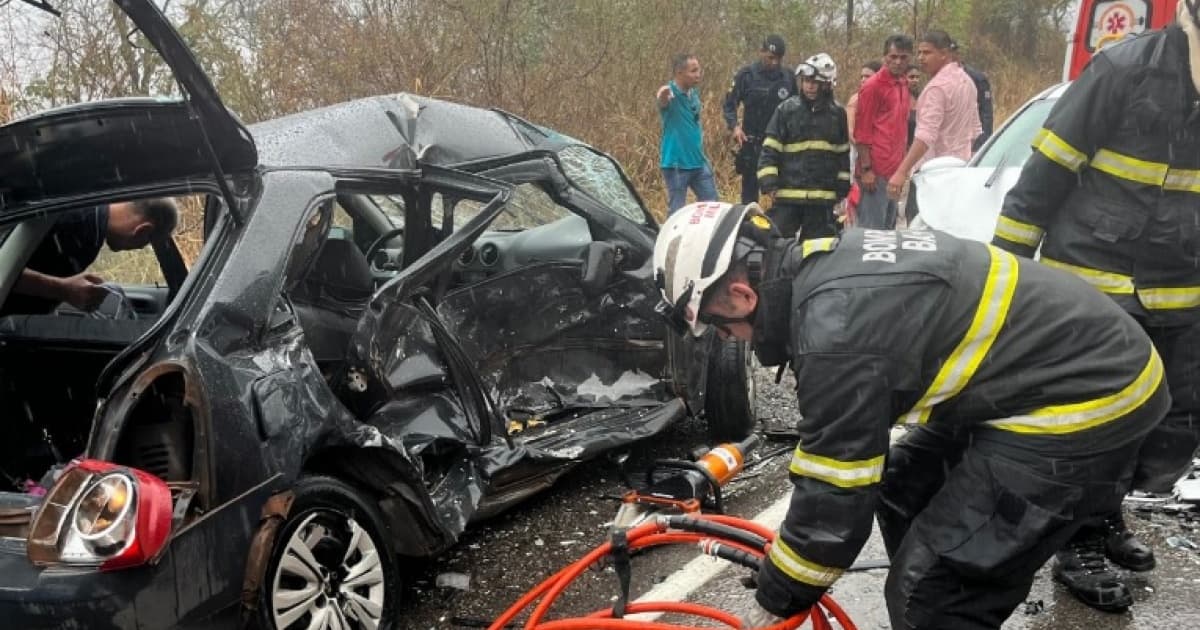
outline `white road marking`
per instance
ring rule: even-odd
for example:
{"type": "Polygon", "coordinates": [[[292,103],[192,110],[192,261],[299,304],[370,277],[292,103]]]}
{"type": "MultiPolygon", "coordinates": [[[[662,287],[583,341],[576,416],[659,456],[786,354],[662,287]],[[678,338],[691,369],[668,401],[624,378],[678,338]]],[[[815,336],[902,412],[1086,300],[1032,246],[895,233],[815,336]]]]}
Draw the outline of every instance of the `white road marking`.
{"type": "MultiPolygon", "coordinates": [[[[727,561],[702,555],[693,559],[645,594],[637,599],[636,602],[684,601],[690,594],[731,566],[727,561]]],[[[785,516],[791,497],[790,486],[788,491],[777,501],[755,516],[752,520],[757,523],[776,530],[785,516]]],[[[652,621],[660,617],[662,613],[644,613],[636,615],[628,615],[626,619],[642,621],[652,621]]]]}
{"type": "MultiPolygon", "coordinates": [[[[644,595],[635,601],[640,602],[684,601],[687,597],[730,566],[727,561],[702,555],[690,561],[644,595]]],[[[754,522],[776,530],[785,517],[791,498],[791,484],[781,484],[786,490],[780,498],[753,518],[754,522]]],[[[642,621],[652,621],[660,617],[662,613],[644,613],[636,615],[630,615],[625,618],[642,621]]],[[[893,427],[890,433],[890,442],[894,443],[905,431],[900,427],[893,427]]]]}

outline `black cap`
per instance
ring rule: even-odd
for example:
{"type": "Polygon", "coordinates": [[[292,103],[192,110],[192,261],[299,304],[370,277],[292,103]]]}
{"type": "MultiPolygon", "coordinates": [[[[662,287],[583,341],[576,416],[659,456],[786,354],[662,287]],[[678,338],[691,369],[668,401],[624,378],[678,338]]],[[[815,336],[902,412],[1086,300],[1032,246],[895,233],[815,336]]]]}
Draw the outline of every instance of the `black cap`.
{"type": "Polygon", "coordinates": [[[771,53],[781,57],[786,53],[786,45],[784,39],[779,34],[771,34],[764,39],[762,46],[762,51],[771,53]]]}

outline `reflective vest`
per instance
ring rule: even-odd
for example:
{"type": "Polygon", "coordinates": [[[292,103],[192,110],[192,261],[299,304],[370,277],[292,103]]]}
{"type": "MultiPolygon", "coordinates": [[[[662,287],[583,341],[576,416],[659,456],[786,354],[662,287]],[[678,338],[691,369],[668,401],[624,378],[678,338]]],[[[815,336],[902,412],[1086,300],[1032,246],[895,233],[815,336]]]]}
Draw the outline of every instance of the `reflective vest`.
{"type": "Polygon", "coordinates": [[[1043,264],[1074,273],[1152,325],[1184,325],[1200,320],[1200,100],[1187,72],[1187,38],[1179,27],[1173,26],[1103,48],[1056,103],[1035,140],[1034,152],[1005,201],[992,244],[1022,255],[1031,255],[1040,244],[1043,264]]]}

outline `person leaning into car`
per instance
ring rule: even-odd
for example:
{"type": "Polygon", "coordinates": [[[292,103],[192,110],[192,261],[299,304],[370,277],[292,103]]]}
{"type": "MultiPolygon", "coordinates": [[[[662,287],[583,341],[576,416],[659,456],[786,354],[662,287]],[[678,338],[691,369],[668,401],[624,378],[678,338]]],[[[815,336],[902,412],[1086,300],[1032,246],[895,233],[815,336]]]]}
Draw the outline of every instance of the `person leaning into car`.
{"type": "Polygon", "coordinates": [[[168,197],[142,200],[109,204],[71,213],[58,220],[32,255],[0,312],[4,315],[50,313],[62,302],[87,312],[96,309],[108,294],[101,277],[85,271],[95,261],[105,244],[113,251],[142,249],[156,239],[170,236],[178,222],[178,207],[168,197]]]}

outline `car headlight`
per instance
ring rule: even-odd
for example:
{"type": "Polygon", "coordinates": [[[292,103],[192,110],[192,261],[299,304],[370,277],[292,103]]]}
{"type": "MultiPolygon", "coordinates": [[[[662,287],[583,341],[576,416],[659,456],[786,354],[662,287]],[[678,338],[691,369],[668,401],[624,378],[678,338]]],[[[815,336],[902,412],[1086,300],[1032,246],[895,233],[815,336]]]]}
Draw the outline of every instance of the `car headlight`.
{"type": "Polygon", "coordinates": [[[68,467],[45,498],[31,525],[27,548],[28,558],[37,565],[59,564],[93,566],[108,570],[137,566],[156,560],[166,545],[172,522],[172,501],[169,489],[161,479],[143,471],[96,460],[79,460],[68,467]]]}

